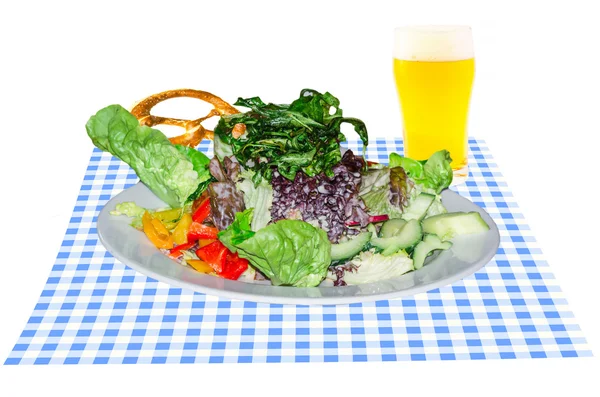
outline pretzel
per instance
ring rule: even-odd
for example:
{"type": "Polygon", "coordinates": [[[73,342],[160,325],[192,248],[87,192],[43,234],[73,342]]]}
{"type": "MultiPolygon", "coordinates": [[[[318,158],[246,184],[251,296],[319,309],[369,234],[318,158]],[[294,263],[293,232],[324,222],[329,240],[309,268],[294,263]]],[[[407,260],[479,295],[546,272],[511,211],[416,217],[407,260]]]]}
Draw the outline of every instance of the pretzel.
{"type": "MultiPolygon", "coordinates": [[[[178,144],[186,146],[195,147],[204,139],[213,139],[214,132],[203,127],[201,123],[206,120],[214,116],[229,115],[239,113],[239,111],[231,105],[220,98],[210,93],[204,91],[189,89],[177,89],[162,92],[148,97],[138,103],[132,108],[131,112],[139,121],[141,125],[145,125],[150,127],[162,124],[183,127],[187,131],[183,134],[169,139],[173,144],[178,144]],[[188,120],[155,116],[150,113],[153,107],[159,103],[175,97],[187,97],[196,98],[209,103],[214,106],[206,116],[193,120],[188,120]]],[[[236,124],[233,129],[232,134],[235,139],[239,138],[245,131],[245,124],[236,124]]]]}

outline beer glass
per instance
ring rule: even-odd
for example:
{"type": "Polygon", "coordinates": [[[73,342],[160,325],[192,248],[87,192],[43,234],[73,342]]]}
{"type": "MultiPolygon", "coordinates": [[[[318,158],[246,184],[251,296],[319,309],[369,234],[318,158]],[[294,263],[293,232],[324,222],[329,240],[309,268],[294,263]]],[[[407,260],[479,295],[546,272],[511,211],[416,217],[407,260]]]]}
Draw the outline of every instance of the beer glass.
{"type": "Polygon", "coordinates": [[[467,26],[409,26],[395,28],[394,47],[394,74],[403,122],[404,152],[405,156],[419,160],[426,159],[438,150],[447,149],[450,153],[454,177],[453,184],[461,183],[466,179],[468,172],[467,158],[468,154],[467,129],[468,113],[474,75],[474,54],[471,28],[467,26]]]}

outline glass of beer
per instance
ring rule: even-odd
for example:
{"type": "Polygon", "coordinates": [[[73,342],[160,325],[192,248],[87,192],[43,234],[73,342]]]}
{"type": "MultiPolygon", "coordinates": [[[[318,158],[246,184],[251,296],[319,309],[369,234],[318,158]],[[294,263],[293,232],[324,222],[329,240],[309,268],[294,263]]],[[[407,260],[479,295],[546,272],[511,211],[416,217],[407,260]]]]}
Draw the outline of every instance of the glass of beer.
{"type": "Polygon", "coordinates": [[[467,26],[413,26],[396,28],[394,42],[394,74],[403,121],[404,152],[405,156],[419,160],[426,159],[438,150],[447,149],[450,153],[454,175],[453,185],[464,182],[468,174],[468,136],[467,129],[468,113],[474,75],[474,54],[471,28],[467,26]]]}

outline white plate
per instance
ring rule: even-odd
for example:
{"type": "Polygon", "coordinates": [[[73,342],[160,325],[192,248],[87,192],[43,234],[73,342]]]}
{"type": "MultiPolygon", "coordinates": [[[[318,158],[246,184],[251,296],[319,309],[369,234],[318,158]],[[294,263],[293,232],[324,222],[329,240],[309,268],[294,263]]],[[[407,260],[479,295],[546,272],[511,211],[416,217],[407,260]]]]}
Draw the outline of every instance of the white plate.
{"type": "Polygon", "coordinates": [[[488,232],[475,235],[462,236],[454,239],[452,248],[439,254],[420,270],[411,272],[396,278],[359,286],[302,288],[261,285],[229,280],[203,274],[174,262],[153,246],[143,233],[130,226],[130,219],[124,216],[113,216],[108,213],[120,202],[133,201],[144,208],[157,208],[166,206],[144,184],[139,183],[111,199],[101,211],[96,224],[100,240],[109,252],[118,260],[143,274],[174,286],[228,298],[260,302],[294,304],[343,304],[395,298],[418,293],[450,284],[474,273],[491,260],[496,253],[500,240],[499,234],[496,224],[484,210],[465,198],[450,190],[445,190],[442,194],[442,200],[449,212],[462,211],[478,211],[490,227],[488,232]]]}

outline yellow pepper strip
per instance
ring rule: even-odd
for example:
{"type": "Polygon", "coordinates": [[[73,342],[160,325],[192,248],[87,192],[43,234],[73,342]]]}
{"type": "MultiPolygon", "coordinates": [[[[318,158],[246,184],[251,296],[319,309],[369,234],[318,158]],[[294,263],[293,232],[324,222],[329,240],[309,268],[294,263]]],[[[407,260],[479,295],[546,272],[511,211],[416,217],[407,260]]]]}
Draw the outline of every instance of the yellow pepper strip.
{"type": "Polygon", "coordinates": [[[187,265],[188,264],[197,271],[202,273],[209,274],[214,272],[214,269],[209,265],[205,262],[201,260],[197,260],[191,259],[190,260],[186,260],[187,265]]]}
{"type": "Polygon", "coordinates": [[[172,209],[155,212],[153,215],[153,217],[165,222],[175,222],[181,217],[182,211],[183,213],[182,208],[176,208],[172,209]]]}
{"type": "Polygon", "coordinates": [[[212,243],[217,240],[205,239],[202,239],[198,240],[199,249],[200,248],[201,248],[212,243]]]}
{"type": "Polygon", "coordinates": [[[167,229],[171,230],[175,228],[183,213],[183,208],[176,208],[172,209],[161,211],[156,212],[152,214],[153,218],[160,220],[167,229]]]}
{"type": "Polygon", "coordinates": [[[142,217],[143,230],[146,235],[149,239],[157,248],[168,249],[173,248],[174,243],[172,238],[169,232],[161,222],[160,220],[153,218],[147,210],[142,217]]]}
{"type": "Polygon", "coordinates": [[[192,216],[188,213],[184,213],[174,229],[172,233],[173,240],[176,245],[184,244],[188,242],[187,236],[189,228],[192,222],[192,216]]]}

